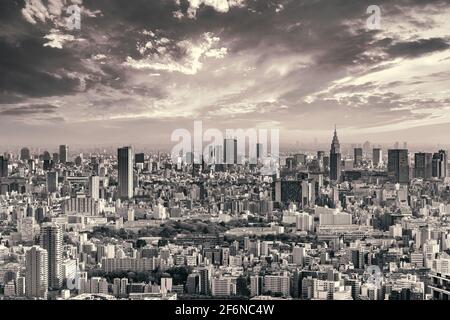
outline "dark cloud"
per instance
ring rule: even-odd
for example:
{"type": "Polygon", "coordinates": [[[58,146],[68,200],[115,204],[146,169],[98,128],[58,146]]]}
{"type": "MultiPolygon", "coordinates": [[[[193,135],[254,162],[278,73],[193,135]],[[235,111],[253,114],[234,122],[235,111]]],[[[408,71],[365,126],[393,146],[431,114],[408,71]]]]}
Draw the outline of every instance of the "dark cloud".
{"type": "Polygon", "coordinates": [[[58,108],[58,107],[51,105],[46,105],[38,104],[36,105],[28,105],[21,107],[7,107],[0,110],[0,115],[3,116],[20,116],[41,115],[47,115],[54,114],[58,108]]]}
{"type": "Polygon", "coordinates": [[[387,49],[388,54],[393,57],[416,57],[437,51],[447,50],[450,46],[447,40],[440,38],[432,38],[430,39],[421,39],[416,41],[404,42],[398,42],[394,44],[387,49]]]}

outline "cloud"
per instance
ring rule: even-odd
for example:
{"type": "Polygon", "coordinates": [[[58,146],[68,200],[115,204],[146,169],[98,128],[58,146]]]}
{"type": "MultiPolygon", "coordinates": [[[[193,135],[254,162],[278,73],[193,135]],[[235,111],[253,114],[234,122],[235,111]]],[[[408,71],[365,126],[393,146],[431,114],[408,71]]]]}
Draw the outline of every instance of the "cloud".
{"type": "Polygon", "coordinates": [[[176,43],[166,38],[161,38],[153,42],[148,42],[143,46],[138,46],[138,51],[145,57],[138,60],[128,56],[124,65],[137,69],[148,69],[171,72],[179,72],[188,75],[195,75],[202,67],[202,58],[211,58],[222,59],[227,53],[227,49],[223,47],[219,48],[214,47],[220,42],[220,38],[214,36],[210,33],[204,33],[199,42],[195,43],[189,40],[184,40],[176,43]]]}
{"type": "Polygon", "coordinates": [[[45,114],[16,111],[29,105],[51,105],[59,107],[52,118],[64,118],[67,134],[75,134],[81,127],[84,132],[95,132],[105,140],[124,137],[145,138],[132,136],[136,124],[153,123],[148,134],[161,136],[166,127],[153,125],[159,121],[184,124],[195,119],[203,119],[213,126],[234,126],[245,127],[276,123],[285,131],[284,139],[309,139],[309,135],[328,135],[335,122],[345,133],[356,135],[359,129],[369,133],[380,133],[397,128],[406,129],[419,126],[421,121],[427,125],[446,123],[448,108],[450,57],[450,29],[448,1],[431,1],[403,0],[396,2],[380,0],[378,4],[382,9],[381,30],[366,30],[367,8],[372,1],[284,0],[215,1],[211,0],[135,0],[132,5],[123,5],[123,0],[84,1],[81,30],[65,31],[65,7],[74,1],[23,0],[22,6],[7,1],[0,2],[0,91],[1,110],[11,110],[0,132],[8,121],[31,119],[42,122],[45,114]],[[100,126],[117,128],[107,137],[98,131],[100,126]]]}
{"type": "Polygon", "coordinates": [[[188,0],[189,4],[189,9],[188,7],[187,13],[188,17],[192,18],[196,17],[197,10],[203,5],[211,7],[218,12],[222,13],[226,13],[233,7],[244,7],[244,0],[188,0]]]}
{"type": "Polygon", "coordinates": [[[26,21],[30,23],[35,24],[39,21],[42,22],[46,22],[49,18],[50,20],[50,14],[47,8],[42,2],[41,0],[26,0],[25,2],[25,6],[22,10],[22,14],[26,21]]]}
{"type": "Polygon", "coordinates": [[[38,105],[24,105],[20,107],[3,107],[0,111],[0,115],[3,116],[20,116],[41,115],[47,115],[55,113],[58,108],[56,106],[50,105],[40,104],[36,104],[38,105]]]}
{"type": "Polygon", "coordinates": [[[448,42],[444,39],[440,38],[432,38],[430,39],[420,39],[415,41],[405,42],[398,42],[392,45],[387,49],[387,53],[393,57],[397,57],[401,56],[406,57],[416,57],[425,54],[448,49],[450,46],[448,42]]]}
{"type": "Polygon", "coordinates": [[[49,41],[43,44],[44,47],[47,46],[54,48],[62,49],[64,44],[67,42],[70,42],[75,40],[75,36],[68,34],[62,34],[57,30],[52,29],[50,34],[49,34],[43,37],[49,41]]]}

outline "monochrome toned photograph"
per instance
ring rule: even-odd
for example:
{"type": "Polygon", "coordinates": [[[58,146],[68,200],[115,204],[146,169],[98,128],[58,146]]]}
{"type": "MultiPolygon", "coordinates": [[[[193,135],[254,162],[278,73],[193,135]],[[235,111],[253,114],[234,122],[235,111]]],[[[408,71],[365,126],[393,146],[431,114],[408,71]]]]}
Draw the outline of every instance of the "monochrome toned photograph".
{"type": "Polygon", "coordinates": [[[394,300],[423,301],[450,300],[450,176],[448,151],[450,147],[450,0],[0,0],[0,300],[0,304],[63,304],[73,300],[141,301],[176,319],[202,318],[252,315],[261,318],[292,312],[311,303],[320,308],[335,299],[350,305],[381,303],[388,306],[394,300]]]}

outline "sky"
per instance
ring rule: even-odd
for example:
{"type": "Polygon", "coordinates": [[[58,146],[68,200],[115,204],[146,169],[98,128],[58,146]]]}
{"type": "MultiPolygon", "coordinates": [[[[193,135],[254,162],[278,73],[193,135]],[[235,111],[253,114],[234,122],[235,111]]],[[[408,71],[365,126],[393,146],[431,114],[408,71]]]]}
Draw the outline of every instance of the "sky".
{"type": "Polygon", "coordinates": [[[170,137],[173,130],[183,128],[192,130],[194,121],[203,121],[203,128],[233,129],[238,128],[280,129],[281,144],[312,141],[331,142],[334,126],[337,126],[341,143],[385,142],[406,141],[410,143],[450,143],[450,1],[391,0],[131,0],[0,0],[0,144],[35,145],[42,144],[126,144],[171,145],[170,137]],[[67,8],[76,4],[81,10],[80,29],[69,29],[67,8]],[[369,5],[377,5],[381,9],[380,24],[375,30],[367,25],[369,5]]]}

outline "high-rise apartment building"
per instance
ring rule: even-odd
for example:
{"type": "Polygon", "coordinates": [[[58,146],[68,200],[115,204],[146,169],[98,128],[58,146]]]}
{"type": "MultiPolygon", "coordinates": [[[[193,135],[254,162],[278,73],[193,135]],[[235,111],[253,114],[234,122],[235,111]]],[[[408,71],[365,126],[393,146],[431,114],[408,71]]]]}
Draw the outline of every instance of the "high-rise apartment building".
{"type": "Polygon", "coordinates": [[[33,297],[46,298],[48,290],[48,254],[46,250],[38,246],[34,246],[26,252],[26,256],[25,281],[25,294],[29,297],[33,297]]]}
{"type": "Polygon", "coordinates": [[[48,255],[48,285],[50,289],[59,289],[62,285],[63,278],[62,273],[62,264],[63,236],[62,231],[60,226],[51,223],[47,223],[42,226],[41,230],[40,241],[41,247],[47,251],[48,255]]]}
{"type": "Polygon", "coordinates": [[[99,195],[100,177],[98,176],[91,176],[89,179],[89,194],[92,199],[97,200],[99,199],[99,195]]]}

